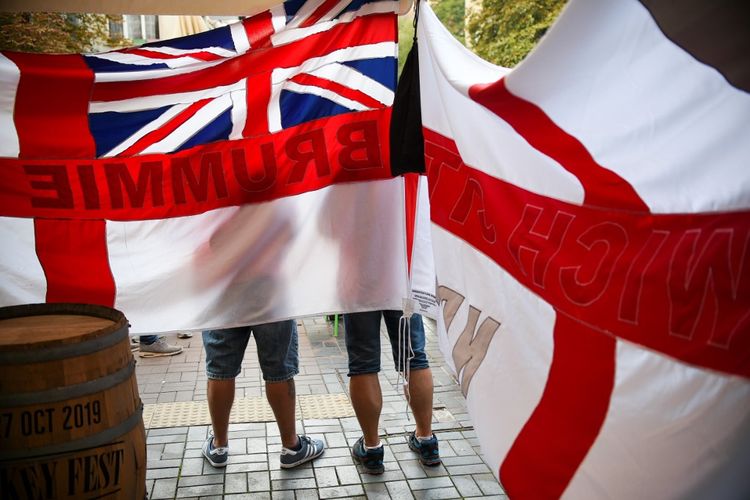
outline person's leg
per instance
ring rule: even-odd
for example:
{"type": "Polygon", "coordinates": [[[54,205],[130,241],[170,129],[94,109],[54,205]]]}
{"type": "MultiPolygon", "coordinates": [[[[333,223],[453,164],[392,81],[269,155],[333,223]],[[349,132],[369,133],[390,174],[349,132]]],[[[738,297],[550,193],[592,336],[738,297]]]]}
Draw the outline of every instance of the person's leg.
{"type": "Polygon", "coordinates": [[[377,311],[367,312],[344,314],[345,340],[347,349],[349,369],[350,385],[349,389],[351,402],[364,436],[364,444],[369,447],[377,446],[380,442],[378,430],[379,419],[382,409],[382,395],[378,377],[380,369],[380,332],[381,312],[377,311]]]}
{"type": "Polygon", "coordinates": [[[251,327],[256,342],[259,362],[265,383],[266,397],[274,413],[283,447],[290,448],[297,446],[296,420],[295,415],[296,395],[293,377],[298,373],[298,337],[295,320],[283,321],[258,325],[251,327]]]}
{"type": "Polygon", "coordinates": [[[253,326],[252,329],[258,349],[258,357],[265,382],[267,400],[274,413],[282,442],[280,464],[282,468],[291,468],[316,458],[324,452],[324,442],[303,435],[297,436],[295,411],[296,399],[294,377],[298,372],[298,336],[295,320],[284,321],[253,326]]]}
{"type": "Polygon", "coordinates": [[[368,373],[370,374],[352,375],[350,379],[350,397],[354,411],[363,433],[365,446],[374,447],[379,445],[380,441],[378,429],[379,419],[382,409],[382,395],[377,373],[368,373]]]}
{"type": "Polygon", "coordinates": [[[415,430],[408,438],[409,447],[419,454],[420,462],[426,465],[434,466],[440,463],[438,440],[433,433],[431,426],[434,388],[431,370],[425,352],[425,335],[422,317],[416,314],[412,315],[409,323],[410,329],[409,333],[410,345],[406,342],[405,334],[399,335],[400,319],[402,315],[401,311],[385,311],[383,313],[391,344],[394,363],[398,371],[403,371],[406,365],[404,360],[408,360],[409,369],[407,383],[404,387],[404,391],[415,419],[415,430]],[[406,356],[403,355],[404,351],[408,351],[406,356]],[[399,350],[399,340],[402,344],[399,350]]]}
{"type": "Polygon", "coordinates": [[[398,371],[403,371],[403,360],[408,359],[410,368],[407,383],[404,387],[404,391],[415,419],[417,436],[427,438],[432,436],[431,426],[434,388],[431,370],[425,352],[425,337],[423,321],[421,316],[417,314],[412,315],[409,322],[410,330],[411,349],[404,358],[404,352],[409,350],[409,344],[405,343],[406,337],[401,337],[402,344],[400,352],[402,356],[401,360],[397,359],[399,354],[398,348],[400,319],[403,314],[401,311],[384,311],[383,314],[392,348],[394,363],[398,371]]]}
{"type": "Polygon", "coordinates": [[[380,333],[381,311],[344,314],[345,340],[347,349],[349,370],[350,399],[363,434],[352,447],[351,452],[353,458],[362,464],[364,473],[381,475],[384,471],[384,447],[380,440],[378,431],[379,419],[382,409],[382,395],[378,377],[380,369],[380,333]]]}
{"type": "Polygon", "coordinates": [[[213,433],[212,447],[227,447],[229,418],[235,394],[235,378],[241,371],[241,364],[249,338],[250,332],[249,328],[242,327],[219,330],[204,331],[202,337],[204,348],[206,352],[207,398],[213,433]]]}
{"type": "Polygon", "coordinates": [[[213,447],[228,447],[228,431],[229,419],[235,394],[235,378],[227,379],[211,379],[209,378],[207,382],[207,399],[213,432],[213,447]]]}
{"type": "Polygon", "coordinates": [[[415,428],[416,436],[428,438],[432,436],[432,430],[431,426],[433,403],[433,392],[434,390],[431,370],[429,367],[422,369],[414,369],[410,371],[408,387],[404,389],[409,391],[409,404],[415,419],[415,428]]]}

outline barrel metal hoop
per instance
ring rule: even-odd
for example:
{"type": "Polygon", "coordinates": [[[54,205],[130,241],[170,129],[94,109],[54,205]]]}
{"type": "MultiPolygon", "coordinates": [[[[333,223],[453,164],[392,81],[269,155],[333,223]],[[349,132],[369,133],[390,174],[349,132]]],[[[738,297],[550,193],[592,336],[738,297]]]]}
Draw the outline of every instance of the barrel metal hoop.
{"type": "Polygon", "coordinates": [[[128,336],[128,328],[125,324],[124,326],[110,334],[99,337],[80,343],[51,346],[41,350],[5,351],[0,353],[0,364],[15,364],[44,362],[63,359],[90,354],[110,347],[120,342],[128,336]]]}
{"type": "Polygon", "coordinates": [[[0,461],[21,460],[27,460],[43,457],[51,457],[55,455],[95,448],[114,443],[117,438],[126,434],[139,424],[142,424],[142,418],[143,406],[141,403],[138,408],[126,419],[117,425],[90,436],[63,443],[35,448],[18,450],[0,450],[0,461]]]}
{"type": "Polygon", "coordinates": [[[135,370],[135,361],[131,360],[129,364],[116,372],[93,380],[67,386],[53,388],[41,391],[22,393],[0,394],[0,408],[11,408],[42,403],[53,403],[97,393],[116,386],[130,378],[133,374],[135,370]]]}

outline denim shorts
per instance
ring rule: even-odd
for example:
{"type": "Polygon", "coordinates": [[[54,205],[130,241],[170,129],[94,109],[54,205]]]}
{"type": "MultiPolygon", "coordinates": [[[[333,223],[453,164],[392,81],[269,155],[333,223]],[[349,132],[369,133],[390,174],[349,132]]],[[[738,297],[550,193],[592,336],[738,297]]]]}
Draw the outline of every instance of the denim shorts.
{"type": "MultiPolygon", "coordinates": [[[[392,310],[344,314],[345,340],[348,354],[349,376],[380,372],[381,367],[380,332],[381,315],[384,318],[391,345],[392,355],[397,371],[403,371],[403,367],[398,358],[399,320],[402,315],[402,311],[392,310]]],[[[414,355],[409,364],[410,370],[427,369],[429,365],[425,352],[425,333],[421,315],[414,314],[410,321],[410,329],[411,345],[414,355]]],[[[405,339],[403,339],[402,354],[406,347],[405,339]]]]}
{"type": "Polygon", "coordinates": [[[203,331],[202,337],[206,355],[206,372],[209,379],[220,380],[237,378],[241,371],[241,365],[248,342],[252,332],[256,342],[258,358],[264,381],[272,382],[286,381],[298,374],[298,336],[295,319],[252,326],[203,331]]]}

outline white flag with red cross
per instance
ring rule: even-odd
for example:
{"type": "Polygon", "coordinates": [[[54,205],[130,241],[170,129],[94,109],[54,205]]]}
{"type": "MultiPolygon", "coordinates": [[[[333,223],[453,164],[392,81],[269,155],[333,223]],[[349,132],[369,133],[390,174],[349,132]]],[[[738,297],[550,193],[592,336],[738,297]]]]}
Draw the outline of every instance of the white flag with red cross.
{"type": "Polygon", "coordinates": [[[736,498],[750,496],[750,119],[750,39],[740,2],[691,2],[684,6],[669,2],[626,0],[572,0],[532,54],[510,71],[481,60],[457,43],[423,2],[419,23],[419,61],[423,126],[439,298],[443,306],[444,353],[457,372],[483,452],[511,498],[736,498]]]}

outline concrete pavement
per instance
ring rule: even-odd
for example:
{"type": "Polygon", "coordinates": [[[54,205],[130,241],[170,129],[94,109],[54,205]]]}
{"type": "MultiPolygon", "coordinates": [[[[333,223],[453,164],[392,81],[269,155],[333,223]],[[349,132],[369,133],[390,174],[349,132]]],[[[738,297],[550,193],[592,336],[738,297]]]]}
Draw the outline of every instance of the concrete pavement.
{"type": "Polygon", "coordinates": [[[168,335],[168,342],[184,345],[184,352],[176,356],[157,358],[138,358],[136,370],[140,395],[144,403],[144,423],[147,433],[147,490],[151,499],[191,498],[264,499],[307,499],[348,498],[393,499],[506,498],[486,463],[481,458],[477,439],[468,417],[464,399],[437,346],[433,322],[426,320],[427,350],[432,367],[435,386],[433,428],[440,441],[442,465],[435,468],[423,467],[408,448],[404,435],[415,428],[390,357],[390,347],[383,325],[381,330],[382,366],[380,377],[384,400],[380,432],[386,446],[384,475],[378,476],[362,474],[349,454],[349,447],[361,434],[348,399],[347,359],[342,328],[337,338],[333,336],[333,324],[321,316],[298,320],[300,339],[300,373],[296,378],[298,431],[326,440],[327,450],[321,458],[294,469],[284,470],[279,467],[280,438],[265,397],[254,341],[249,343],[237,385],[237,393],[230,425],[230,460],[226,469],[215,469],[202,458],[201,445],[207,436],[210,421],[206,403],[206,380],[203,350],[199,331],[190,339],[177,339],[175,335],[168,335]]]}

